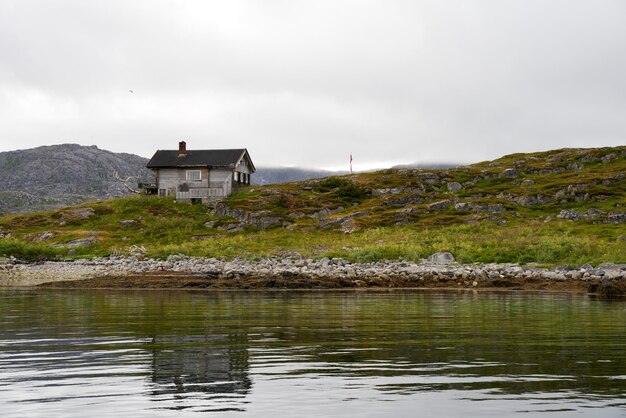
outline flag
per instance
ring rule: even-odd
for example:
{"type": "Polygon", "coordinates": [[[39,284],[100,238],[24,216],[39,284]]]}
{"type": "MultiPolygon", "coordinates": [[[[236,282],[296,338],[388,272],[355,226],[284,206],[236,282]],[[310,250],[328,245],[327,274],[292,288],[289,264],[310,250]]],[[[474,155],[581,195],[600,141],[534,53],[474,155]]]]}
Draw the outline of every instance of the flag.
{"type": "Polygon", "coordinates": [[[352,159],[352,154],[350,153],[349,161],[350,169],[350,174],[352,174],[352,163],[353,157],[352,159]]]}

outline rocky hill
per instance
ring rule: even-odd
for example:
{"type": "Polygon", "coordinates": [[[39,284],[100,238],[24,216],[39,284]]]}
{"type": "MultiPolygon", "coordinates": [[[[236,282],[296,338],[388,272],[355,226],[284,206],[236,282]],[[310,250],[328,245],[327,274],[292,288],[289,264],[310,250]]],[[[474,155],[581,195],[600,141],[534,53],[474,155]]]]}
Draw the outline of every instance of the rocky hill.
{"type": "Polygon", "coordinates": [[[102,150],[95,146],[82,146],[75,144],[62,144],[0,153],[0,213],[29,212],[45,210],[101,198],[125,196],[128,192],[122,184],[114,179],[113,175],[116,171],[121,177],[134,176],[145,179],[152,178],[146,167],[147,159],[131,154],[118,153],[102,150]]]}
{"type": "Polygon", "coordinates": [[[89,203],[41,214],[15,215],[0,218],[0,254],[28,257],[75,256],[95,256],[117,254],[135,254],[162,257],[178,253],[199,256],[258,258],[284,254],[299,254],[311,257],[338,257],[362,262],[389,259],[416,260],[440,251],[449,251],[461,262],[568,263],[575,264],[611,262],[626,263],[626,147],[588,149],[565,149],[538,153],[509,155],[494,161],[441,170],[393,169],[266,186],[253,186],[242,190],[212,208],[201,205],[176,204],[172,199],[155,197],[132,197],[89,203]]]}
{"type": "Polygon", "coordinates": [[[540,153],[510,155],[497,160],[449,169],[429,170],[404,168],[293,183],[246,190],[217,207],[218,214],[239,219],[238,229],[248,224],[275,224],[304,227],[340,228],[346,232],[371,226],[417,224],[425,225],[492,220],[505,223],[517,218],[540,220],[557,217],[574,220],[587,219],[597,222],[622,223],[626,220],[626,147],[590,149],[569,149],[540,153]]]}

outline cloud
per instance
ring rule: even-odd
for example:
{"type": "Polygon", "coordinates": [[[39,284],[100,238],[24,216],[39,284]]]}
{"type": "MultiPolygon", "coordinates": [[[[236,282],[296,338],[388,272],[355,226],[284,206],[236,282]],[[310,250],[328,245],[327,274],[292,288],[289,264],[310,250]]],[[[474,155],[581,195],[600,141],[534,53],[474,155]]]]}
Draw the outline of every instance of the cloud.
{"type": "Polygon", "coordinates": [[[190,148],[249,147],[257,165],[339,166],[352,151],[356,165],[371,166],[384,162],[441,161],[477,161],[513,152],[573,146],[619,145],[626,143],[626,55],[626,4],[619,0],[581,1],[573,0],[391,1],[184,1],[25,1],[0,2],[0,147],[0,151],[61,142],[92,144],[111,150],[149,156],[157,149],[174,148],[180,139],[187,139],[190,148]]]}

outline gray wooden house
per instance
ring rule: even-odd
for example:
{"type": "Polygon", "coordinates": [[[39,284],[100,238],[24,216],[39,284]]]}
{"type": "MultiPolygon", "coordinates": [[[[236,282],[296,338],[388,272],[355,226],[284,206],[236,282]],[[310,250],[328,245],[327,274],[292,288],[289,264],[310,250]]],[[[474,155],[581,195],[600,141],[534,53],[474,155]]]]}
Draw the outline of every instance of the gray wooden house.
{"type": "Polygon", "coordinates": [[[186,143],[181,141],[178,150],[158,150],[147,164],[147,168],[153,170],[156,176],[156,181],[154,193],[160,196],[174,196],[177,201],[196,203],[207,203],[221,200],[227,197],[236,189],[250,184],[251,176],[256,170],[246,149],[192,150],[186,150],[186,143]]]}

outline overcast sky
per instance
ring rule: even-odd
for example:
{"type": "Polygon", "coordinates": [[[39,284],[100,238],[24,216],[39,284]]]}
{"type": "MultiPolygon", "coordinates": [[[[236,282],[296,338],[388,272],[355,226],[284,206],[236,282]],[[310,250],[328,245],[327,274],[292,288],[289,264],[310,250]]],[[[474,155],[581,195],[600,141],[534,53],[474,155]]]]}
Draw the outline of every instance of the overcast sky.
{"type": "Polygon", "coordinates": [[[353,153],[355,170],[411,162],[471,162],[494,158],[508,153],[574,147],[626,145],[626,0],[464,0],[396,1],[340,0],[178,1],[0,0],[0,151],[71,142],[150,157],[156,149],[175,149],[179,140],[186,139],[189,149],[248,147],[256,166],[289,165],[346,169],[349,154],[353,153]]]}

